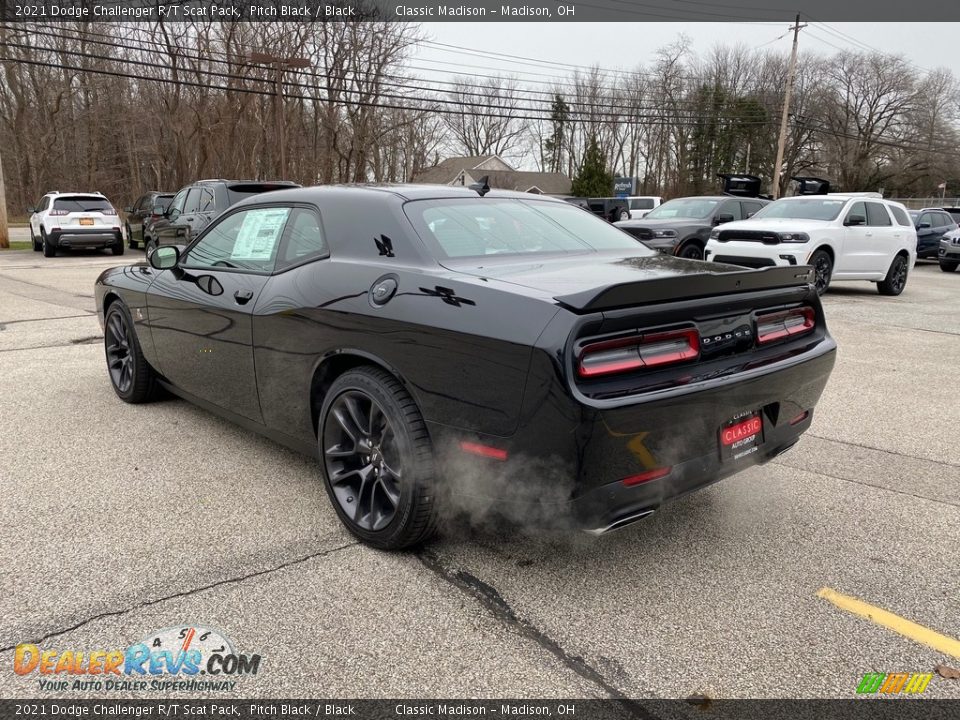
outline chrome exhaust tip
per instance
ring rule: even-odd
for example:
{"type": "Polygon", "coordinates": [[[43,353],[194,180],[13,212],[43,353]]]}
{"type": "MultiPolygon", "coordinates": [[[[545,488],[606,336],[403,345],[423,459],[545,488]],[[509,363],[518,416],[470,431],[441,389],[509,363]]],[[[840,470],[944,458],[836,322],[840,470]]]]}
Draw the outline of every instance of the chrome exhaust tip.
{"type": "Polygon", "coordinates": [[[584,529],[583,532],[596,537],[618,530],[633,524],[641,520],[654,513],[654,510],[645,510],[620,517],[611,523],[603,527],[590,529],[584,529]]]}

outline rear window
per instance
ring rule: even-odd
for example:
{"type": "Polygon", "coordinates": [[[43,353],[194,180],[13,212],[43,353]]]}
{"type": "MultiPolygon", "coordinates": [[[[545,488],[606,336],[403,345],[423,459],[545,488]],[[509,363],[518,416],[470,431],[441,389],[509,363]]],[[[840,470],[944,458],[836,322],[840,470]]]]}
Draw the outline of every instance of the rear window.
{"type": "Polygon", "coordinates": [[[292,184],[266,183],[244,183],[242,184],[235,184],[227,186],[227,193],[229,205],[232,205],[246,198],[266,192],[284,189],[288,189],[299,186],[292,184]]]}
{"type": "Polygon", "coordinates": [[[628,235],[593,215],[569,204],[520,199],[479,198],[473,199],[450,199],[411,201],[404,206],[406,214],[424,241],[438,259],[448,259],[473,257],[579,253],[607,250],[620,250],[633,255],[650,255],[654,253],[628,235]]]}
{"type": "Polygon", "coordinates": [[[159,196],[154,199],[153,204],[155,206],[159,206],[165,209],[169,207],[172,202],[174,195],[168,196],[159,196]]]}
{"type": "Polygon", "coordinates": [[[105,198],[94,196],[63,196],[55,199],[53,205],[52,209],[70,212],[86,212],[112,209],[111,204],[105,198]]]}

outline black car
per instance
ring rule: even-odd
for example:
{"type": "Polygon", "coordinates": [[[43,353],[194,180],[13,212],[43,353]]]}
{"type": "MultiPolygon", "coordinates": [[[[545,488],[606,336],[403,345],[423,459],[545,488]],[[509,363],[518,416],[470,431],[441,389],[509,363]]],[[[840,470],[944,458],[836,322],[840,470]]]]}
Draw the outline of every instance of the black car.
{"type": "Polygon", "coordinates": [[[198,181],[181,189],[166,206],[160,205],[153,210],[158,216],[144,232],[144,242],[147,253],[159,245],[187,244],[220,213],[237,202],[253,195],[272,191],[300,187],[296,183],[285,181],[254,181],[212,179],[198,181]]]}
{"type": "Polygon", "coordinates": [[[928,208],[917,211],[910,211],[910,216],[914,223],[917,234],[917,259],[937,259],[941,238],[948,232],[958,229],[957,221],[946,211],[940,208],[928,208]]]}
{"type": "Polygon", "coordinates": [[[149,191],[138,198],[136,202],[124,210],[127,215],[125,227],[128,244],[131,249],[137,249],[141,243],[145,243],[146,228],[153,222],[162,217],[174,197],[174,193],[167,193],[159,191],[149,191]]]}
{"type": "Polygon", "coordinates": [[[713,228],[723,223],[750,218],[770,201],[759,198],[746,198],[723,195],[677,198],[664,203],[650,212],[642,219],[617,222],[615,226],[627,232],[651,248],[661,252],[691,259],[703,260],[705,246],[713,228]]]}
{"type": "Polygon", "coordinates": [[[480,195],[466,188],[416,185],[303,188],[249,198],[230,208],[188,246],[161,246],[142,264],[106,270],[95,283],[111,387],[126,403],[146,402],[158,385],[252,430],[320,459],[320,477],[343,524],[360,539],[380,548],[409,547],[433,533],[439,518],[482,512],[494,502],[512,518],[548,524],[564,521],[597,534],[632,523],[654,511],[665,501],[777,456],[791,447],[807,428],[834,363],[835,348],[807,267],[752,269],[700,263],[654,253],[601,220],[560,200],[501,190],[480,195]]]}
{"type": "Polygon", "coordinates": [[[562,198],[567,202],[587,210],[611,223],[630,218],[628,199],[616,197],[594,198],[571,196],[562,198]]]}

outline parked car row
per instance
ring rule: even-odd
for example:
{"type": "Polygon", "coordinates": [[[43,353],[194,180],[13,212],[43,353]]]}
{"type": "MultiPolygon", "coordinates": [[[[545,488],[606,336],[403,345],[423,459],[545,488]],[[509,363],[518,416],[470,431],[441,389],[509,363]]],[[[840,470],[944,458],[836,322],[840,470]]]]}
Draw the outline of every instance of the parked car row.
{"type": "Polygon", "coordinates": [[[125,208],[126,221],[122,223],[116,209],[102,193],[68,193],[53,191],[43,196],[37,206],[28,209],[31,238],[34,251],[43,251],[45,256],[52,257],[60,250],[109,248],[116,256],[124,253],[124,234],[131,249],[138,249],[142,244],[147,253],[159,245],[186,245],[221,212],[241,200],[264,192],[299,187],[295,182],[275,181],[210,179],[193,182],[176,193],[149,191],[140,196],[134,204],[125,208]]]}

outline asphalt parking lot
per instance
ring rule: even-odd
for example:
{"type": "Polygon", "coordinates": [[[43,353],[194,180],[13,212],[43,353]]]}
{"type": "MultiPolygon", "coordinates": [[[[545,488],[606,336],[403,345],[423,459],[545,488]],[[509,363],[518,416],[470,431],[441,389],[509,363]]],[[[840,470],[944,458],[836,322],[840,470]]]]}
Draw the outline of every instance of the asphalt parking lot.
{"type": "MultiPolygon", "coordinates": [[[[327,501],[315,463],[174,398],[136,407],[118,401],[108,383],[93,297],[93,280],[108,266],[140,259],[143,253],[74,255],[47,259],[29,251],[0,251],[0,621],[0,698],[38,696],[37,676],[19,677],[10,670],[15,645],[26,641],[61,650],[123,648],[160,628],[190,623],[221,628],[240,648],[263,656],[259,674],[239,680],[233,695],[249,697],[851,697],[865,672],[932,672],[937,664],[960,666],[960,660],[840,608],[817,595],[824,587],[848,595],[953,639],[960,638],[960,410],[954,380],[960,361],[960,273],[945,275],[933,264],[918,264],[900,298],[880,297],[872,284],[841,284],[824,298],[830,327],[839,344],[838,362],[807,437],[785,456],[683,499],[629,529],[596,540],[585,536],[528,536],[512,531],[450,532],[416,554],[382,554],[359,545],[342,529],[327,501]]],[[[960,681],[934,675],[925,696],[960,698],[960,681]]]]}

